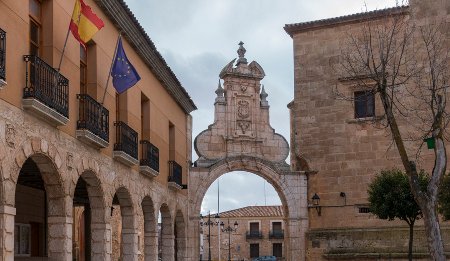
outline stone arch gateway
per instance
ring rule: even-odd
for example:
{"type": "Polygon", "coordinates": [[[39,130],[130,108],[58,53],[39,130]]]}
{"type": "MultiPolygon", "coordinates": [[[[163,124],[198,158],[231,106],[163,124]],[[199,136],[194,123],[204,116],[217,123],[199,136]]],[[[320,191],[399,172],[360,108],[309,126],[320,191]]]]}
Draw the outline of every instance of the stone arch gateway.
{"type": "Polygon", "coordinates": [[[223,87],[220,82],[216,91],[214,123],[196,137],[194,142],[194,146],[199,158],[190,169],[188,191],[189,189],[189,230],[188,234],[189,250],[194,258],[200,256],[199,215],[202,201],[209,186],[222,175],[236,170],[247,171],[257,175],[268,181],[276,190],[280,197],[284,208],[286,229],[284,242],[286,251],[285,256],[286,260],[291,261],[305,260],[305,233],[308,229],[307,196],[307,177],[304,171],[293,171],[285,161],[289,153],[289,145],[285,138],[277,133],[270,125],[268,95],[260,82],[264,78],[265,74],[261,66],[255,61],[248,64],[245,54],[246,51],[241,41],[238,51],[239,58],[233,60],[222,69],[219,76],[223,81],[223,87]]]}

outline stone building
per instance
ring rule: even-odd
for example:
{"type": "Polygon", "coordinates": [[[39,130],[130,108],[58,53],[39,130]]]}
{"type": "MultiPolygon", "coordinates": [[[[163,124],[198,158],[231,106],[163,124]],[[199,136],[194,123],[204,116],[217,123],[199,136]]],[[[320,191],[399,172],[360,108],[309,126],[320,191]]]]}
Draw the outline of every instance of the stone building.
{"type": "MultiPolygon", "coordinates": [[[[382,24],[389,18],[400,17],[409,23],[419,26],[437,24],[441,24],[442,33],[446,38],[446,48],[450,48],[450,0],[428,1],[410,0],[409,5],[321,20],[286,25],[284,29],[293,38],[295,87],[293,102],[289,104],[291,115],[291,164],[295,170],[307,171],[308,179],[309,229],[306,236],[306,260],[363,260],[374,259],[379,260],[406,259],[408,246],[408,229],[403,222],[379,220],[369,212],[367,189],[373,177],[382,170],[397,167],[402,168],[396,146],[391,146],[390,132],[381,126],[383,111],[381,101],[376,95],[362,105],[367,107],[366,114],[359,114],[360,105],[358,99],[338,99],[334,91],[336,87],[344,89],[350,97],[358,97],[362,89],[357,83],[345,80],[333,66],[341,57],[341,51],[351,35],[358,35],[367,21],[382,24]],[[313,198],[320,199],[319,205],[313,206],[313,198]]],[[[415,259],[427,258],[427,245],[423,230],[419,222],[414,238],[414,247],[415,259]]],[[[432,153],[424,148],[418,163],[420,168],[430,171],[434,160],[432,153]]],[[[450,249],[449,227],[447,222],[441,223],[446,249],[450,249]]],[[[411,130],[411,126],[404,121],[401,126],[402,130],[411,130]]]]}
{"type": "Polygon", "coordinates": [[[185,187],[191,160],[191,112],[197,108],[131,12],[122,0],[84,0],[105,23],[105,27],[96,34],[85,49],[70,35],[59,73],[57,69],[75,0],[0,0],[0,227],[0,260],[119,260],[157,260],[158,248],[158,213],[161,213],[162,228],[160,249],[163,260],[192,260],[186,236],[188,221],[187,191],[185,187]],[[128,57],[142,78],[134,87],[118,96],[110,84],[102,107],[101,103],[119,31],[123,37],[123,45],[128,57]]]}
{"type": "MultiPolygon", "coordinates": [[[[276,256],[278,260],[284,260],[283,242],[284,234],[283,208],[280,206],[249,206],[241,208],[219,213],[220,221],[223,225],[211,227],[211,236],[208,238],[208,227],[203,225],[204,245],[203,244],[204,251],[203,260],[207,260],[209,248],[209,244],[208,239],[211,238],[211,256],[213,260],[223,260],[228,260],[228,254],[230,253],[231,260],[251,260],[256,257],[263,256],[276,256]],[[219,232],[220,234],[220,259],[219,258],[219,232]]],[[[214,220],[215,215],[211,213],[211,219],[214,220]]],[[[203,217],[205,223],[208,217],[203,217]]]]}

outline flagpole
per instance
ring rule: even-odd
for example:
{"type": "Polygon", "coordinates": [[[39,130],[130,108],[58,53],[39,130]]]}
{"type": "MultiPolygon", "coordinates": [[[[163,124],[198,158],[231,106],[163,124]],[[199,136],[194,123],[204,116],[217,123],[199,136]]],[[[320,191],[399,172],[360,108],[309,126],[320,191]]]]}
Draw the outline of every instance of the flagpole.
{"type": "Polygon", "coordinates": [[[101,104],[102,109],[103,107],[107,90],[111,76],[112,68],[116,58],[117,54],[117,50],[119,41],[121,37],[121,32],[119,32],[119,35],[117,40],[115,49],[113,58],[111,64],[107,80],[103,96],[101,104]]]}
{"type": "MultiPolygon", "coordinates": [[[[62,62],[64,55],[68,40],[68,39],[70,32],[70,23],[72,22],[72,16],[71,18],[71,22],[70,21],[69,26],[66,35],[64,44],[61,55],[58,67],[57,70],[59,75],[59,73],[61,68],[62,62]]],[[[81,17],[81,9],[78,15],[77,22],[77,26],[79,26],[80,21],[81,17]]],[[[75,4],[74,8],[75,10],[76,2],[75,4]]],[[[77,1],[79,0],[75,0],[77,1]]]]}

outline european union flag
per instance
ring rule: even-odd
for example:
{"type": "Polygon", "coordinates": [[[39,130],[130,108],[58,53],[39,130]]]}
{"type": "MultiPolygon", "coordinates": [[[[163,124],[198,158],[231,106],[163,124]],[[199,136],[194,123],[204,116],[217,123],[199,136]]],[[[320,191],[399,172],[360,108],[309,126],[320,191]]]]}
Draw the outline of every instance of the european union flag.
{"type": "Polygon", "coordinates": [[[126,55],[122,44],[121,37],[119,37],[118,42],[117,50],[113,65],[111,72],[111,76],[113,77],[113,85],[119,94],[122,93],[133,86],[141,79],[139,75],[133,66],[129,61],[126,55]]]}

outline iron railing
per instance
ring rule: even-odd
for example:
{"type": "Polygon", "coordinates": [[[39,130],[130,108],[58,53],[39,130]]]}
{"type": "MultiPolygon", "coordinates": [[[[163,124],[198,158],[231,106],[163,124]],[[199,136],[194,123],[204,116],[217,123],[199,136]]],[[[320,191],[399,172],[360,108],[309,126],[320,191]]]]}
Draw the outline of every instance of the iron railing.
{"type": "Polygon", "coordinates": [[[140,165],[143,166],[147,166],[158,172],[159,172],[159,149],[147,140],[141,140],[140,142],[142,145],[142,157],[140,161],[140,165]]]}
{"type": "Polygon", "coordinates": [[[138,133],[122,121],[118,121],[113,124],[116,126],[116,142],[114,145],[114,150],[117,151],[121,151],[136,159],[137,161],[138,157],[138,133]]]}
{"type": "Polygon", "coordinates": [[[262,239],[263,237],[262,232],[258,230],[259,231],[247,231],[246,235],[246,239],[262,239]]]}
{"type": "Polygon", "coordinates": [[[272,239],[283,239],[284,237],[284,231],[282,230],[271,230],[269,233],[269,238],[272,239]]]}
{"type": "Polygon", "coordinates": [[[173,161],[169,161],[169,176],[168,181],[170,182],[174,182],[179,185],[182,186],[182,168],[177,162],[173,161]]]}
{"type": "Polygon", "coordinates": [[[33,55],[25,55],[24,60],[26,63],[26,82],[24,90],[23,98],[34,98],[66,117],[68,117],[69,109],[69,80],[66,78],[53,68],[37,56],[33,55]]]}
{"type": "Polygon", "coordinates": [[[79,101],[79,119],[77,122],[77,129],[85,129],[91,132],[109,143],[109,111],[103,106],[90,96],[86,94],[78,94],[77,97],[79,101]]]}
{"type": "Polygon", "coordinates": [[[5,68],[6,62],[6,32],[1,29],[0,30],[0,79],[5,80],[6,80],[6,66],[5,68]]]}

